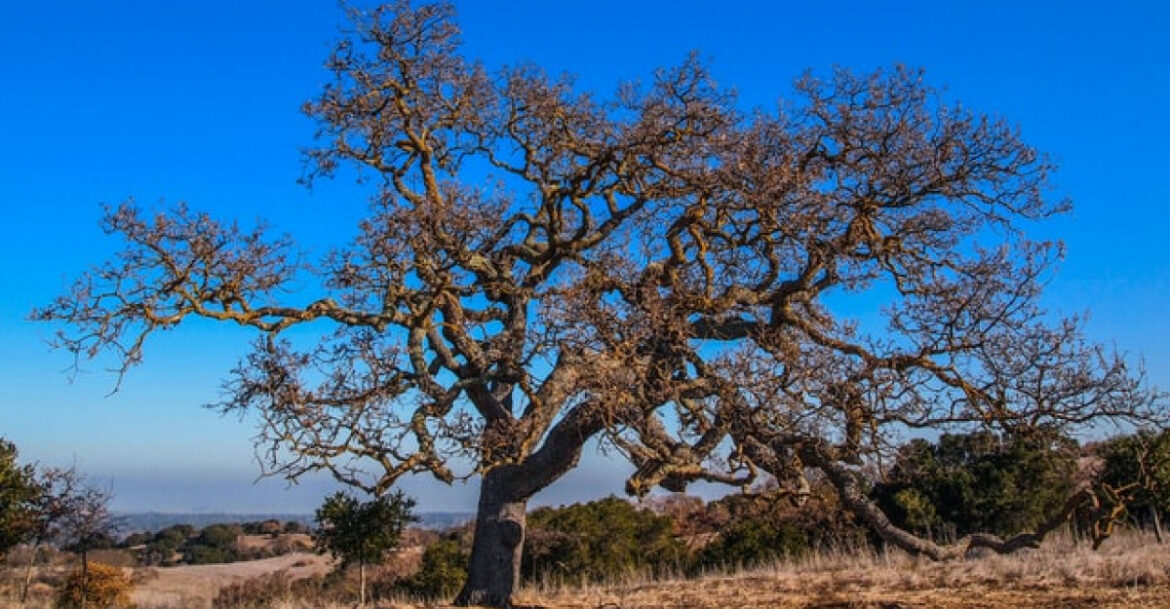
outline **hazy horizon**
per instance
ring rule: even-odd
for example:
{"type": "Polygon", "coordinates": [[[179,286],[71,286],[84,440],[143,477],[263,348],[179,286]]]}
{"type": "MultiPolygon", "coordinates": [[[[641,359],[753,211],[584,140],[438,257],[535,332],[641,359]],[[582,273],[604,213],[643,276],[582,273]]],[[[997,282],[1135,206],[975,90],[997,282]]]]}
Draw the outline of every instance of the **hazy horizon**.
{"type": "MultiPolygon", "coordinates": [[[[257,478],[256,473],[179,476],[164,473],[152,476],[116,475],[110,478],[91,474],[91,480],[100,486],[108,486],[113,492],[112,509],[122,512],[157,512],[182,513],[213,512],[236,513],[313,513],[327,494],[345,488],[323,474],[308,477],[292,487],[281,478],[257,478]]],[[[534,498],[531,507],[582,502],[610,495],[623,495],[624,475],[616,475],[612,468],[626,466],[591,453],[583,458],[581,465],[534,498]]],[[[418,501],[418,512],[474,512],[478,496],[479,479],[447,485],[428,477],[415,476],[403,479],[396,487],[418,501]]],[[[694,492],[709,497],[722,494],[708,485],[696,487],[694,492]]]]}

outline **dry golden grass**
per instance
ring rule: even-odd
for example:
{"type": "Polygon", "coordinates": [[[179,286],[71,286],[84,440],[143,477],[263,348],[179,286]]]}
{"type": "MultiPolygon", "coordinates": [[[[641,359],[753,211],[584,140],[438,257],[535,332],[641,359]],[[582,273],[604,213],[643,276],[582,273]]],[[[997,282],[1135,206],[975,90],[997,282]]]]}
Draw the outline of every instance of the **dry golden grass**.
{"type": "MultiPolygon", "coordinates": [[[[728,609],[742,607],[771,607],[782,609],[1071,609],[1170,608],[1170,546],[1158,546],[1150,537],[1129,533],[1110,539],[1099,552],[1065,538],[1053,539],[1041,549],[1004,556],[985,556],[952,563],[935,563],[896,552],[883,553],[861,552],[822,554],[733,573],[713,573],[699,578],[652,581],[644,578],[593,586],[536,586],[523,589],[518,600],[523,604],[554,609],[728,609]]],[[[325,573],[331,567],[328,557],[301,553],[250,562],[138,570],[138,584],[132,598],[138,609],[207,609],[222,585],[284,570],[293,578],[325,573]]],[[[320,605],[297,599],[275,603],[271,609],[340,609],[351,605],[320,605]]],[[[382,601],[374,607],[403,609],[415,606],[404,601],[382,601]]],[[[10,597],[0,599],[0,609],[17,608],[20,604],[10,597]]],[[[35,603],[29,609],[48,606],[35,603]]]]}
{"type": "Polygon", "coordinates": [[[1003,609],[1021,607],[1030,609],[1149,608],[1170,608],[1170,547],[1156,545],[1153,540],[1134,533],[1112,539],[1097,553],[1068,539],[1055,539],[1040,549],[1007,556],[988,556],[950,563],[936,563],[897,552],[824,554],[729,574],[714,574],[690,580],[636,581],[591,587],[543,587],[524,590],[520,600],[526,604],[559,609],[633,609],[771,607],[786,609],[1003,609]]]}
{"type": "Polygon", "coordinates": [[[249,579],[284,570],[293,579],[323,574],[331,569],[332,562],[329,557],[311,553],[293,553],[266,559],[234,563],[184,566],[150,569],[157,575],[146,578],[133,592],[132,600],[139,609],[207,609],[221,587],[230,583],[249,579]]]}

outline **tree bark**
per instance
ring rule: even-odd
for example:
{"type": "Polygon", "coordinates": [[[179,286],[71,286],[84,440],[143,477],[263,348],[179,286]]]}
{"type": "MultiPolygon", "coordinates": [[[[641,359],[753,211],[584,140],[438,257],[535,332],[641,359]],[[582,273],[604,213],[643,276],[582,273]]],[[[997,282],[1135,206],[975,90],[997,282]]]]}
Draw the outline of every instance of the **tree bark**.
{"type": "Polygon", "coordinates": [[[587,402],[574,407],[550,430],[540,448],[518,464],[499,465],[483,474],[467,582],[454,601],[455,605],[486,605],[505,608],[512,607],[512,596],[518,587],[526,522],[526,508],[528,499],[560,478],[578,464],[584,443],[606,426],[606,420],[594,402],[587,402]]]}
{"type": "Polygon", "coordinates": [[[486,605],[498,607],[512,607],[512,595],[518,587],[526,519],[527,498],[517,496],[514,491],[513,478],[506,469],[498,468],[487,473],[483,478],[478,505],[473,544],[466,583],[454,601],[455,606],[486,605]]]}

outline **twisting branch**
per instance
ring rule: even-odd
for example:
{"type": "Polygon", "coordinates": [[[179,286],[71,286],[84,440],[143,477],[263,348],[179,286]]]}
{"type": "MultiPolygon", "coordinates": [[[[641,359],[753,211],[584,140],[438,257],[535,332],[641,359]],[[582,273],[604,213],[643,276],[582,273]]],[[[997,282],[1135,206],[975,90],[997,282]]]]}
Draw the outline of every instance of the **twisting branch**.
{"type": "MultiPolygon", "coordinates": [[[[842,68],[822,78],[805,75],[779,110],[745,112],[695,57],[604,98],[529,66],[492,71],[462,55],[451,3],[350,10],[352,26],[326,63],[333,80],[303,109],[319,125],[317,146],[306,153],[306,183],[350,167],[374,176],[371,209],[349,243],[318,260],[304,261],[290,238],[219,222],[182,206],[150,215],[128,203],[105,211],[104,230],[126,246],[113,260],[94,269],[33,318],[62,324],[57,343],[80,360],[111,352],[120,376],[141,360],[148,337],[198,319],[243,326],[259,336],[225,385],[224,411],[255,413],[262,425],[255,441],[265,472],[296,478],[314,470],[378,494],[406,475],[428,473],[443,481],[483,475],[483,541],[463,601],[509,602],[511,578],[490,565],[517,563],[525,500],[573,467],[587,442],[598,437],[634,461],[628,491],[680,490],[695,479],[745,485],[760,471],[770,472],[799,497],[807,493],[806,466],[822,469],[849,496],[855,467],[876,457],[902,432],[960,426],[1019,430],[1074,427],[1107,418],[1162,423],[1165,403],[1121,357],[1083,339],[1079,319],[1057,320],[1036,303],[1062,247],[1029,240],[1024,229],[1069,207],[1048,195],[1052,162],[1023,141],[1016,129],[948,101],[916,71],[899,66],[860,76],[842,68]],[[842,301],[870,302],[877,324],[842,315],[842,301]]],[[[1039,532],[1013,541],[973,536],[968,542],[1006,549],[1039,541],[1039,532]]],[[[849,500],[864,515],[873,505],[849,500]]]]}

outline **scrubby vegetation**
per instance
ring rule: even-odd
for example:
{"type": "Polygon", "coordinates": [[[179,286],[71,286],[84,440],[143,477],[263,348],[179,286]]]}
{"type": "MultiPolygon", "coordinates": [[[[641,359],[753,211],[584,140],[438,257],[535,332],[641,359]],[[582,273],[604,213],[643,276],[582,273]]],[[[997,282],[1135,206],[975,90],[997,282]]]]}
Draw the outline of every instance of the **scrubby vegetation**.
{"type": "Polygon", "coordinates": [[[1159,542],[1163,541],[1162,524],[1170,510],[1170,430],[1158,434],[1146,432],[1114,438],[1097,446],[1094,451],[1100,462],[1100,471],[1097,476],[1098,483],[1102,488],[1102,493],[1117,501],[1138,525],[1151,527],[1159,542]]]}
{"type": "Polygon", "coordinates": [[[684,541],[674,536],[672,519],[645,509],[639,509],[622,499],[611,497],[603,500],[557,508],[539,508],[529,515],[527,535],[525,539],[523,576],[529,580],[556,579],[580,582],[601,581],[639,572],[658,572],[676,569],[687,561],[689,551],[684,541]]]}
{"type": "Polygon", "coordinates": [[[221,588],[212,602],[212,609],[263,609],[293,598],[308,600],[318,598],[317,582],[311,579],[294,580],[284,571],[277,571],[259,577],[229,584],[221,588]]]}
{"type": "Polygon", "coordinates": [[[85,609],[89,607],[104,609],[131,607],[130,594],[133,586],[130,577],[120,568],[95,562],[82,569],[77,569],[68,576],[57,594],[55,606],[59,609],[85,609]]]}
{"type": "Polygon", "coordinates": [[[130,535],[115,546],[131,553],[141,565],[162,566],[216,564],[259,559],[312,549],[312,544],[303,525],[270,520],[254,522],[213,524],[200,529],[184,524],[173,525],[154,533],[137,532],[130,535]]]}
{"type": "MultiPolygon", "coordinates": [[[[583,504],[537,508],[529,514],[522,573],[524,586],[550,589],[674,577],[690,578],[781,563],[799,565],[836,556],[882,556],[890,549],[842,504],[829,481],[810,475],[807,491],[796,495],[772,483],[710,502],[680,494],[650,497],[637,504],[615,496],[583,504]]],[[[981,433],[942,435],[935,442],[914,439],[897,451],[885,471],[872,469],[869,498],[882,505],[897,525],[944,541],[987,529],[1006,536],[1034,526],[1079,487],[1093,489],[1099,499],[1097,512],[1075,516],[1066,543],[1073,543],[1103,517],[1110,526],[1151,531],[1160,536],[1160,523],[1167,517],[1170,462],[1170,434],[1136,433],[1082,446],[1060,436],[1016,436],[981,433]]],[[[382,522],[386,544],[334,564],[333,572],[295,575],[285,569],[225,585],[208,601],[217,609],[254,608],[293,603],[327,606],[361,599],[364,577],[344,567],[361,559],[371,565],[367,585],[372,599],[448,600],[465,584],[473,523],[438,533],[406,528],[413,502],[399,494],[383,498],[385,519],[358,508],[366,503],[330,497],[319,516],[324,527],[314,534],[324,549],[340,549],[346,539],[374,539],[364,531],[382,522]]],[[[268,557],[312,548],[302,526],[273,520],[234,524],[214,524],[201,529],[178,524],[153,533],[137,532],[118,542],[108,535],[94,535],[88,543],[88,606],[127,606],[133,566],[136,579],[148,578],[147,566],[203,565],[268,557]]],[[[27,572],[33,606],[79,606],[83,586],[73,541],[57,537],[35,553],[27,533],[8,555],[1,597],[17,602],[27,572]]],[[[1170,578],[1166,576],[1141,576],[1153,584],[1170,578]]],[[[4,533],[12,538],[21,533],[12,527],[4,533]]]]}
{"type": "MultiPolygon", "coordinates": [[[[822,555],[884,552],[884,541],[842,505],[828,481],[812,476],[808,490],[798,497],[772,484],[708,503],[682,495],[652,498],[639,505],[614,497],[584,504],[536,509],[529,514],[522,575],[528,583],[582,583],[612,581],[665,573],[691,575],[822,555]]],[[[941,435],[935,443],[918,438],[901,447],[885,475],[874,475],[869,497],[883,506],[897,525],[947,542],[979,530],[1008,535],[1029,530],[1058,510],[1067,497],[1079,488],[1094,489],[1102,498],[1087,520],[1112,517],[1112,521],[1147,529],[1165,519],[1168,505],[1163,498],[1170,455],[1156,452],[1170,445],[1167,435],[1136,434],[1082,447],[1069,438],[1053,435],[1014,436],[979,433],[941,435]],[[1124,489],[1137,500],[1115,514],[1108,489],[1124,489]],[[1142,484],[1120,482],[1142,479],[1142,484]]],[[[418,572],[403,581],[394,590],[429,597],[448,595],[459,586],[471,538],[466,528],[452,531],[426,547],[418,572]]],[[[1074,539],[1087,528],[1073,526],[1074,539]]]]}
{"type": "Polygon", "coordinates": [[[1058,512],[1076,486],[1078,450],[1075,444],[1066,438],[1042,435],[1016,436],[978,432],[970,434],[945,434],[934,443],[919,439],[909,442],[899,451],[895,462],[885,479],[874,487],[871,495],[898,526],[935,538],[950,540],[979,531],[1008,535],[1034,528],[1058,512]]]}
{"type": "MultiPolygon", "coordinates": [[[[828,481],[812,476],[808,490],[798,497],[774,485],[763,485],[746,494],[734,494],[709,503],[683,495],[654,497],[637,504],[615,497],[571,506],[539,508],[529,513],[522,574],[528,585],[577,585],[669,575],[692,576],[818,556],[870,555],[888,550],[880,537],[844,507],[828,481]]],[[[1030,529],[1059,509],[1064,500],[1079,488],[1127,488],[1144,499],[1113,515],[1113,521],[1145,529],[1165,518],[1167,504],[1157,502],[1161,470],[1153,465],[1169,463],[1165,456],[1153,456],[1160,445],[1148,434],[1126,436],[1082,447],[1067,437],[1035,435],[1023,437],[979,433],[942,435],[934,442],[917,438],[900,448],[884,476],[875,471],[868,496],[887,510],[896,525],[947,542],[980,530],[1010,535],[1030,529]],[[1119,480],[1138,477],[1148,471],[1146,485],[1123,486],[1119,480]]],[[[469,526],[452,530],[426,545],[416,572],[383,589],[392,595],[447,599],[462,584],[470,541],[469,526]]],[[[1113,503],[1104,498],[1088,520],[1109,517],[1113,503]]],[[[1086,527],[1071,527],[1074,541],[1086,527]]]]}
{"type": "Polygon", "coordinates": [[[453,532],[426,546],[423,552],[417,572],[393,584],[390,591],[424,599],[447,598],[454,594],[465,582],[467,575],[468,543],[461,543],[459,532],[453,532]]]}

